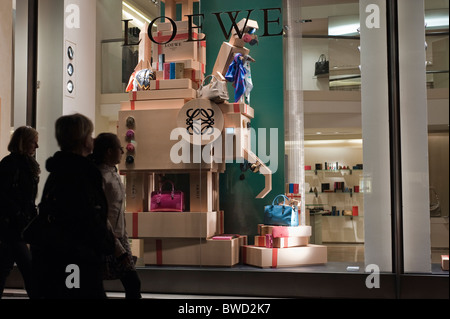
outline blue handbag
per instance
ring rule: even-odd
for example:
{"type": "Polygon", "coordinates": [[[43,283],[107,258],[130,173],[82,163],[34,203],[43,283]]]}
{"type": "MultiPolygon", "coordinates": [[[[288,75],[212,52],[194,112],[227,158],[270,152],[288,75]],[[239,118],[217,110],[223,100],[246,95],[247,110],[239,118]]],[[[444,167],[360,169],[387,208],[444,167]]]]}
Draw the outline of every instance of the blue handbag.
{"type": "Polygon", "coordinates": [[[264,225],[285,226],[299,226],[298,213],[298,207],[295,205],[291,206],[286,204],[286,201],[289,202],[289,199],[284,195],[279,195],[273,200],[272,205],[265,206],[264,225]],[[278,205],[278,199],[282,196],[284,200],[282,205],[278,205]]]}

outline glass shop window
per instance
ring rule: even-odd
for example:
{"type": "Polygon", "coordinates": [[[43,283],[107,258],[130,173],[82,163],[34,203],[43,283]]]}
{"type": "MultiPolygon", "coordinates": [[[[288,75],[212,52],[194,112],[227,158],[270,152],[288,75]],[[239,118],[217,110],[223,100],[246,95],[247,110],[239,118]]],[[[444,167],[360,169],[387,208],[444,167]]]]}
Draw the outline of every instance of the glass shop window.
{"type": "Polygon", "coordinates": [[[429,201],[431,254],[432,272],[441,272],[442,256],[449,255],[449,233],[448,229],[449,205],[449,156],[449,134],[448,111],[449,85],[449,10],[448,3],[426,0],[425,5],[426,59],[428,114],[428,146],[429,168],[429,201]]]}
{"type": "Polygon", "coordinates": [[[304,118],[305,190],[306,217],[313,228],[312,243],[327,245],[330,262],[341,262],[347,265],[355,264],[364,265],[364,243],[365,210],[364,199],[367,188],[364,169],[363,148],[367,146],[363,141],[361,111],[361,74],[360,25],[359,2],[339,4],[316,5],[312,3],[301,6],[302,51],[302,86],[304,97],[304,118]]]}

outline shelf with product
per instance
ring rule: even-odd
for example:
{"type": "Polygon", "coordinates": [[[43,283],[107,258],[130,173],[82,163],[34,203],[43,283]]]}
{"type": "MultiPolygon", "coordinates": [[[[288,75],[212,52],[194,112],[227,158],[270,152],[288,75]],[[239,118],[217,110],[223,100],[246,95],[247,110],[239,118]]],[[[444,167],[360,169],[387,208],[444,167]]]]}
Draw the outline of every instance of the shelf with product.
{"type": "Polygon", "coordinates": [[[314,241],[321,243],[364,243],[364,194],[362,192],[364,184],[362,164],[355,167],[338,167],[338,169],[320,169],[320,166],[313,170],[305,170],[305,206],[310,223],[314,225],[315,232],[314,241]]]}

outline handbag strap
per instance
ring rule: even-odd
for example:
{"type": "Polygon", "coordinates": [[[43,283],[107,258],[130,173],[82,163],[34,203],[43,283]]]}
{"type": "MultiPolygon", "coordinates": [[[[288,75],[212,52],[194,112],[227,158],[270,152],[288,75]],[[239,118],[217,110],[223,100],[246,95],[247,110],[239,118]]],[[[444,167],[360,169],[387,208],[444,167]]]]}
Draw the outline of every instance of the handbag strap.
{"type": "Polygon", "coordinates": [[[171,195],[173,200],[175,192],[175,190],[174,183],[172,181],[168,180],[164,181],[161,185],[159,190],[159,194],[162,194],[162,188],[165,184],[170,183],[172,186],[172,190],[171,195]]]}
{"type": "Polygon", "coordinates": [[[286,199],[289,203],[289,200],[285,195],[281,194],[276,197],[275,198],[272,203],[273,207],[275,205],[278,205],[278,198],[283,197],[284,201],[283,202],[285,206],[286,204],[286,199]],[[275,203],[276,201],[276,204],[275,203]]]}
{"type": "Polygon", "coordinates": [[[206,77],[205,78],[202,83],[200,87],[200,88],[204,87],[207,79],[211,77],[212,78],[210,83],[213,83],[211,82],[215,81],[217,82],[218,80],[215,75],[211,74],[206,77]]]}
{"type": "Polygon", "coordinates": [[[326,62],[326,55],[325,54],[321,54],[319,58],[318,62],[326,62]]]}

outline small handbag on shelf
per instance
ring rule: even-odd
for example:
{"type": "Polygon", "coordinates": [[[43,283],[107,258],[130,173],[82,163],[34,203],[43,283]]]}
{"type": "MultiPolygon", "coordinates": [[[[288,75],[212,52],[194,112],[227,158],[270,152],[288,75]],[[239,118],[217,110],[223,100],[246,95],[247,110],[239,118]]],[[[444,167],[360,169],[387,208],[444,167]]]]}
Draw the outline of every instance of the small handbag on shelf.
{"type": "Polygon", "coordinates": [[[264,225],[283,226],[299,226],[298,211],[298,207],[295,205],[289,205],[289,198],[284,195],[279,195],[273,200],[272,205],[265,206],[264,225]],[[278,200],[281,196],[284,199],[283,204],[279,206],[278,200]]]}
{"type": "Polygon", "coordinates": [[[329,74],[329,61],[327,61],[325,54],[321,54],[318,61],[315,64],[315,76],[329,74]]]}
{"type": "Polygon", "coordinates": [[[216,76],[212,75],[208,75],[205,79],[201,85],[197,92],[197,98],[203,98],[208,99],[218,104],[228,101],[229,97],[227,86],[227,82],[219,80],[216,76]],[[212,78],[209,84],[205,85],[207,78],[212,78]]]}
{"type": "Polygon", "coordinates": [[[150,212],[183,212],[185,209],[184,193],[181,191],[176,191],[173,181],[168,180],[163,183],[158,191],[152,191],[151,196],[150,212]],[[163,186],[168,183],[171,183],[172,189],[168,191],[162,191],[163,186]]]}

